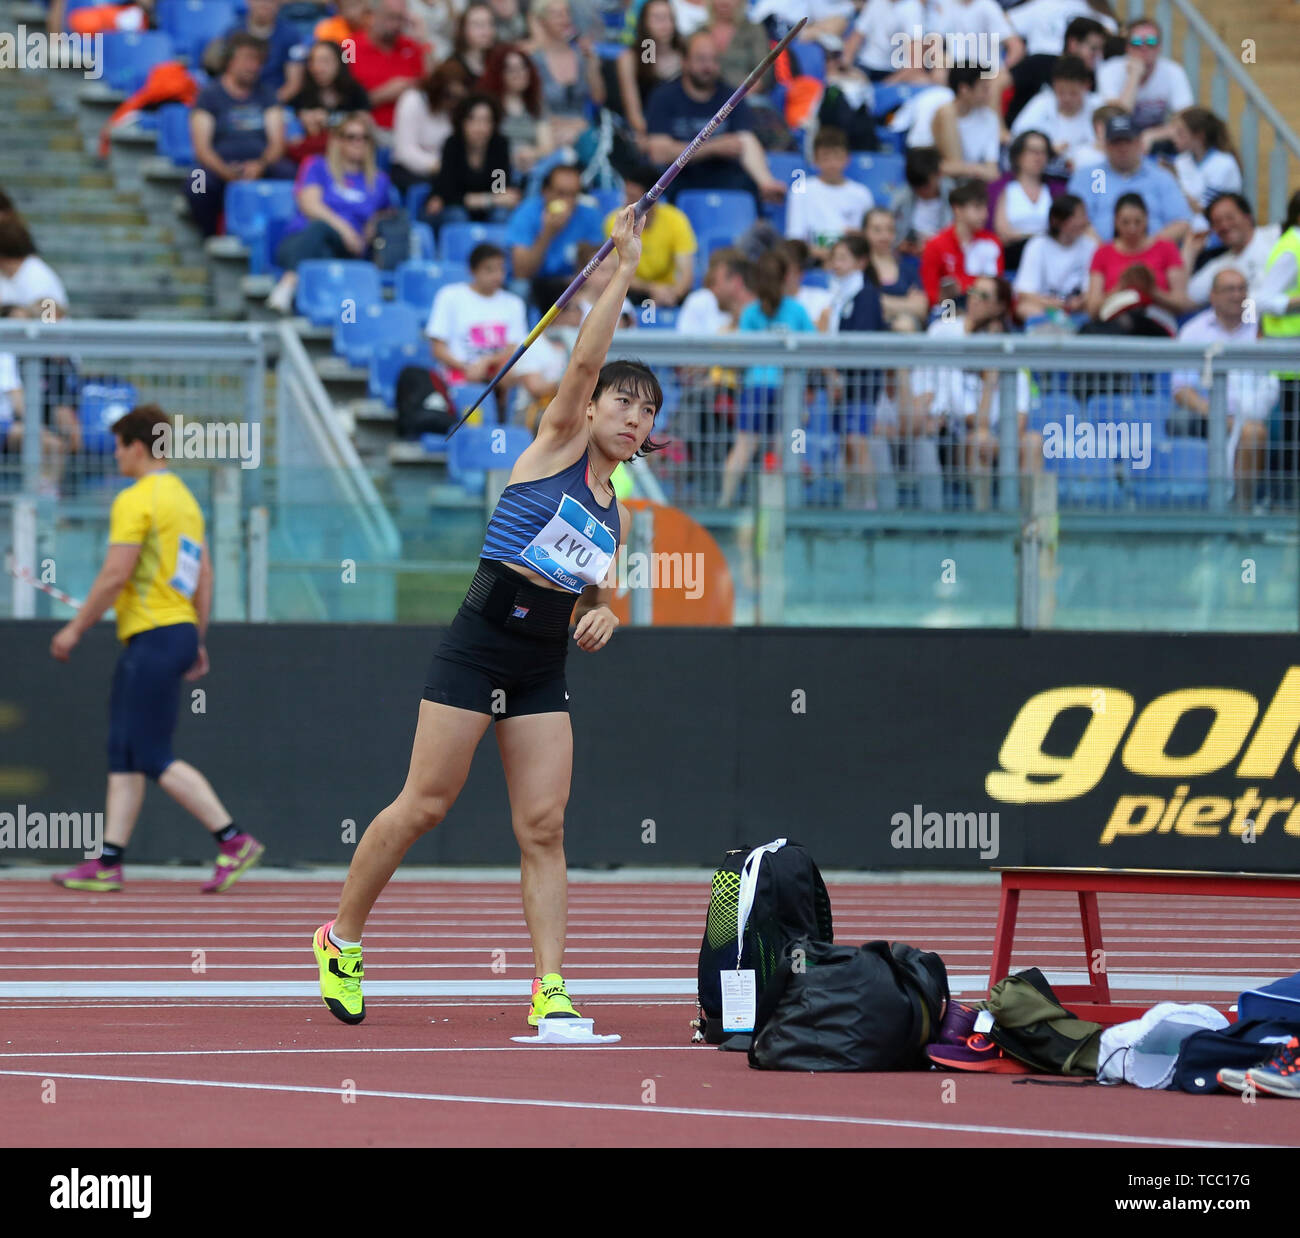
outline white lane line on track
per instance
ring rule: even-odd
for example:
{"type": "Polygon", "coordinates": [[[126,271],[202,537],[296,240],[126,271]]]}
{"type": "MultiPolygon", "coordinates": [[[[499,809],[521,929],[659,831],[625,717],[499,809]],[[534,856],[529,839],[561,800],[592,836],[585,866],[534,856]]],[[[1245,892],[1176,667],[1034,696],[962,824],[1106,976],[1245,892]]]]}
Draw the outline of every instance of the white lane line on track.
{"type": "MultiPolygon", "coordinates": [[[[530,1052],[538,1046],[509,1044],[493,1046],[412,1047],[408,1048],[393,1047],[283,1048],[194,1050],[63,1051],[51,1052],[0,1052],[0,1059],[33,1058],[89,1058],[242,1056],[338,1055],[343,1054],[422,1054],[530,1052]]],[[[661,1052],[698,1050],[699,1046],[687,1044],[637,1046],[619,1043],[608,1045],[556,1045],[566,1049],[603,1048],[614,1051],[661,1052]]]]}
{"type": "MultiPolygon", "coordinates": [[[[924,1130],[948,1133],[1132,1145],[1137,1144],[1182,1148],[1267,1147],[1276,1145],[1183,1139],[1164,1136],[1076,1131],[864,1117],[629,1104],[359,1089],[349,1094],[365,1098],[412,1100],[436,1103],[469,1104],[713,1118],[806,1123],[892,1129],[924,1130]]],[[[316,1086],[79,1073],[0,1070],[0,1076],[45,1078],[313,1095],[340,1096],[342,1089],[316,1086]]]]}

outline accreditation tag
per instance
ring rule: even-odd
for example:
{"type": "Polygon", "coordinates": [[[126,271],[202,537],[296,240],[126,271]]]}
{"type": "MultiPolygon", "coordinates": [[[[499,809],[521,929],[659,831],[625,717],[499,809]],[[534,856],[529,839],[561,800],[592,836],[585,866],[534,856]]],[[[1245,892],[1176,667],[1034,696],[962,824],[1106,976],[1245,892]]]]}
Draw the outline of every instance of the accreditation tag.
{"type": "Polygon", "coordinates": [[[991,1012],[985,1010],[978,1012],[974,1027],[975,1032],[983,1034],[989,1032],[994,1025],[995,1020],[991,1012]]]}
{"type": "Polygon", "coordinates": [[[739,970],[724,970],[720,971],[722,994],[722,1022],[724,1032],[753,1032],[756,1013],[756,972],[752,969],[739,970]]]}

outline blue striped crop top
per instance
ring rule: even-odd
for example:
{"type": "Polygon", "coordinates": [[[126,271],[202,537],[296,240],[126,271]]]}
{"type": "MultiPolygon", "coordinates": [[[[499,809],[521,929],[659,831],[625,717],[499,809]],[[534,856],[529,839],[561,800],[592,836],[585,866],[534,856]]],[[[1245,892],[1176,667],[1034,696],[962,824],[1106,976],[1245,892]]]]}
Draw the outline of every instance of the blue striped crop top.
{"type": "Polygon", "coordinates": [[[503,491],[488,524],[481,555],[482,559],[519,563],[575,594],[604,579],[621,539],[617,499],[606,508],[598,504],[586,480],[588,457],[585,451],[574,464],[551,477],[508,485],[503,491]]]}

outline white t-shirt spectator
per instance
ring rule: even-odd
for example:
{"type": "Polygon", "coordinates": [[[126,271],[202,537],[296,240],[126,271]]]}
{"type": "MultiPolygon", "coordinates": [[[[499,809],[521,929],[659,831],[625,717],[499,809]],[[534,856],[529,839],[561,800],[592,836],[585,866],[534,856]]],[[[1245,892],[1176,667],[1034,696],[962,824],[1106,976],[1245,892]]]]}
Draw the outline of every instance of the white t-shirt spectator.
{"type": "Polygon", "coordinates": [[[1003,192],[1008,225],[1013,230],[1034,237],[1047,232],[1052,195],[1045,184],[1041,186],[1037,201],[1032,201],[1019,182],[1013,180],[1007,184],[1003,192]]]}
{"type": "Polygon", "coordinates": [[[796,295],[795,299],[805,310],[813,323],[817,323],[823,311],[833,304],[833,295],[830,289],[807,285],[802,285],[796,295]]]}
{"type": "Polygon", "coordinates": [[[902,62],[894,63],[900,48],[905,55],[918,30],[924,30],[924,7],[920,0],[867,0],[853,28],[864,39],[858,51],[857,65],[873,72],[896,71],[906,66],[902,62]]]}
{"type": "Polygon", "coordinates": [[[413,88],[403,92],[396,103],[392,129],[393,140],[392,157],[394,162],[420,176],[429,176],[438,169],[444,144],[453,131],[449,115],[431,113],[424,90],[413,88]]]}
{"type": "Polygon", "coordinates": [[[954,92],[946,86],[933,86],[920,91],[907,100],[896,112],[889,126],[892,131],[906,133],[906,147],[928,147],[934,145],[932,120],[939,109],[954,98],[954,92]]]}
{"type": "MultiPolygon", "coordinates": [[[[1174,113],[1192,105],[1195,101],[1187,75],[1181,64],[1161,56],[1146,83],[1139,86],[1132,118],[1138,129],[1146,129],[1164,124],[1174,113]]],[[[1119,101],[1127,79],[1127,57],[1121,56],[1106,60],[1096,70],[1097,92],[1104,101],[1119,101]]]]}
{"type": "Polygon", "coordinates": [[[48,264],[36,254],[25,259],[12,277],[0,276],[0,306],[27,305],[48,300],[66,310],[68,306],[66,289],[58,276],[48,264]]]}
{"type": "Polygon", "coordinates": [[[1025,245],[1013,287],[1017,294],[1030,293],[1045,297],[1066,298],[1086,290],[1091,262],[1098,242],[1087,235],[1080,236],[1071,246],[1065,246],[1046,234],[1032,237],[1025,245]]]}
{"type": "Polygon", "coordinates": [[[702,0],[670,0],[670,6],[673,14],[675,29],[683,40],[708,23],[709,15],[708,3],[702,0]]]}
{"type": "Polygon", "coordinates": [[[14,419],[14,407],[11,394],[22,387],[16,360],[13,354],[0,353],[0,427],[7,427],[14,419]]]}
{"type": "MultiPolygon", "coordinates": [[[[503,289],[488,297],[481,296],[468,282],[446,285],[436,294],[426,329],[427,337],[442,340],[453,357],[464,365],[522,341],[527,336],[525,303],[519,296],[503,289]]],[[[457,382],[464,380],[461,370],[448,370],[448,381],[457,382]]]]}
{"type": "Polygon", "coordinates": [[[956,118],[964,160],[971,163],[999,163],[1001,128],[998,112],[988,107],[974,109],[966,115],[956,118]]]}
{"type": "MultiPolygon", "coordinates": [[[[981,371],[969,372],[959,368],[935,368],[922,369],[914,373],[912,381],[915,396],[934,392],[934,399],[930,406],[930,414],[947,418],[956,437],[964,437],[967,433],[965,418],[977,413],[982,393],[983,380],[981,371]]],[[[927,328],[927,335],[934,339],[969,339],[963,316],[949,320],[937,319],[927,328]]],[[[1017,411],[1027,413],[1030,400],[1030,389],[1027,375],[1021,370],[1017,375],[1017,411]]],[[[994,428],[998,423],[1000,400],[995,394],[989,410],[989,425],[994,428]]]]}
{"type": "Polygon", "coordinates": [[[682,334],[707,336],[716,335],[733,326],[733,318],[721,310],[712,291],[706,288],[698,288],[690,293],[681,304],[676,323],[676,330],[682,334]]]}
{"type": "Polygon", "coordinates": [[[982,67],[992,68],[999,64],[1006,41],[1017,36],[998,0],[929,0],[926,6],[926,32],[944,35],[946,50],[957,64],[977,63],[982,67]]]}
{"type": "Polygon", "coordinates": [[[858,230],[865,212],[874,206],[874,197],[866,186],[848,178],[840,185],[831,185],[814,176],[805,178],[801,192],[792,191],[788,194],[785,235],[789,238],[803,240],[809,244],[827,248],[847,232],[858,230]]]}
{"type": "Polygon", "coordinates": [[[1026,55],[1047,55],[1058,56],[1063,54],[1066,30],[1071,21],[1080,17],[1092,18],[1113,34],[1118,28],[1115,20],[1092,8],[1085,0],[1028,0],[1006,13],[1010,23],[1026,44],[1026,55]]]}
{"type": "Polygon", "coordinates": [[[1174,162],[1174,173],[1184,193],[1190,198],[1200,203],[1202,210],[1193,218],[1192,232],[1204,232],[1210,229],[1203,211],[1215,197],[1231,192],[1240,193],[1243,181],[1240,167],[1236,159],[1223,150],[1208,150],[1205,157],[1199,164],[1189,150],[1178,154],[1174,162]]]}
{"type": "MultiPolygon", "coordinates": [[[[1188,295],[1193,302],[1199,305],[1208,304],[1213,280],[1220,270],[1237,269],[1246,277],[1251,297],[1259,302],[1264,293],[1264,274],[1270,254],[1281,234],[1281,225],[1265,225],[1257,227],[1250,242],[1238,255],[1225,251],[1208,261],[1189,278],[1188,295]]],[[[1258,304],[1258,314],[1273,312],[1271,308],[1258,304]]]]}
{"type": "Polygon", "coordinates": [[[1087,94],[1080,112],[1068,117],[1060,114],[1055,92],[1048,86],[1033,97],[1017,116],[1011,127],[1012,137],[1031,130],[1042,132],[1047,136],[1053,149],[1065,145],[1067,161],[1076,166],[1076,151],[1081,148],[1091,146],[1095,137],[1092,121],[1093,113],[1103,100],[1095,93],[1087,94]]]}

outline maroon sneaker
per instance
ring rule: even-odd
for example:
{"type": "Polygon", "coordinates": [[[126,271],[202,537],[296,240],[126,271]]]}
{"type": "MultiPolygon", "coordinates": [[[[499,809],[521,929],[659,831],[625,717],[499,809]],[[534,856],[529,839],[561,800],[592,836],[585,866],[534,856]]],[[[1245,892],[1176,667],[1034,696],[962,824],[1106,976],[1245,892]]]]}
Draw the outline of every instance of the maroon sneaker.
{"type": "Polygon", "coordinates": [[[99,858],[94,858],[64,872],[53,875],[52,879],[55,884],[68,889],[95,892],[120,892],[123,888],[123,874],[121,864],[104,865],[99,858]]]}
{"type": "Polygon", "coordinates": [[[256,864],[265,851],[265,846],[246,833],[240,833],[227,842],[219,844],[219,853],[214,874],[201,888],[203,893],[218,893],[227,891],[239,878],[256,864]]]}

